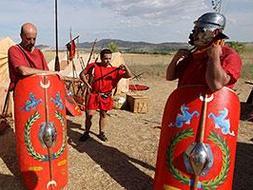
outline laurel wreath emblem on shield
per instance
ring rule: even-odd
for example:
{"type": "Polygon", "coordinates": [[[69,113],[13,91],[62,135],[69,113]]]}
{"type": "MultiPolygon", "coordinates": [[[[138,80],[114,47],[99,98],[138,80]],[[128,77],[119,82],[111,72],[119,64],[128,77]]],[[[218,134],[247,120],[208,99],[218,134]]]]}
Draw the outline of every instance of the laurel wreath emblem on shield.
{"type": "MultiPolygon", "coordinates": [[[[41,161],[48,161],[49,159],[48,155],[43,155],[36,152],[32,144],[30,136],[32,126],[40,117],[40,115],[38,111],[37,111],[32,115],[30,116],[25,125],[24,135],[26,148],[29,154],[30,155],[35,159],[41,161]]],[[[55,116],[60,122],[63,128],[63,133],[64,131],[62,145],[59,150],[52,155],[52,159],[57,159],[64,151],[66,147],[67,142],[66,141],[66,130],[64,130],[64,118],[60,112],[59,111],[55,111],[55,116]]]]}
{"type": "MultiPolygon", "coordinates": [[[[214,132],[212,131],[209,136],[208,139],[211,141],[221,149],[222,153],[222,167],[220,172],[219,175],[214,178],[207,181],[202,181],[201,184],[204,190],[212,189],[216,189],[219,185],[223,183],[227,177],[228,171],[229,173],[230,159],[230,151],[225,140],[220,136],[214,132]]],[[[190,128],[182,131],[176,134],[174,138],[168,147],[167,152],[167,164],[170,171],[175,178],[181,182],[185,184],[190,184],[190,180],[192,180],[187,176],[185,175],[173,165],[173,157],[176,145],[183,140],[187,138],[195,136],[194,135],[193,130],[194,129],[190,128]]]]}

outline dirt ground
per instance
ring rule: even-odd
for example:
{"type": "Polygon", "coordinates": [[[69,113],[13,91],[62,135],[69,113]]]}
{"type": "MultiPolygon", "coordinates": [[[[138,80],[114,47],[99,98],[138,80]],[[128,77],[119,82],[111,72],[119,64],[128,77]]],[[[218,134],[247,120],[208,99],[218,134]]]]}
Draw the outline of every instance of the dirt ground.
{"type": "MultiPolygon", "coordinates": [[[[158,145],[162,115],[165,103],[169,95],[176,86],[176,82],[169,82],[157,77],[156,79],[147,79],[139,82],[151,88],[143,93],[149,97],[149,111],[145,114],[137,114],[122,110],[111,110],[109,119],[110,123],[105,133],[110,141],[103,143],[97,138],[98,130],[98,113],[93,120],[91,139],[86,142],[79,142],[79,136],[83,133],[84,129],[83,123],[84,117],[68,117],[68,124],[69,172],[69,181],[66,189],[71,190],[119,190],[123,189],[132,190],[148,190],[152,189],[158,145]]],[[[250,87],[243,82],[245,81],[240,81],[236,88],[240,98],[243,113],[241,117],[237,147],[236,164],[234,179],[234,190],[250,190],[253,186],[253,123],[246,121],[248,112],[253,109],[244,103],[250,91],[250,87]]],[[[15,139],[13,130],[9,129],[6,134],[0,137],[0,190],[24,190],[22,184],[15,154],[15,139]]]]}

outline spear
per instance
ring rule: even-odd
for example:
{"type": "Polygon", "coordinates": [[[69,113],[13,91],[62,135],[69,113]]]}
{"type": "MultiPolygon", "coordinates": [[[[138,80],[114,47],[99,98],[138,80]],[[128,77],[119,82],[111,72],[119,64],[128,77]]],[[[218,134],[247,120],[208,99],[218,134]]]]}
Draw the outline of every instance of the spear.
{"type": "MultiPolygon", "coordinates": [[[[71,38],[70,41],[65,44],[66,47],[70,42],[71,44],[71,41],[74,41],[79,38],[79,35],[78,35],[72,39],[72,37],[69,38],[71,38]]],[[[72,36],[71,34],[70,36],[72,36]]]]}
{"type": "Polygon", "coordinates": [[[93,54],[96,43],[97,39],[95,39],[92,45],[92,48],[90,52],[89,57],[87,61],[87,65],[88,65],[91,59],[92,54],[93,54]]]}
{"type": "Polygon", "coordinates": [[[56,42],[55,40],[56,44],[56,51],[55,62],[55,66],[54,70],[56,71],[60,71],[60,67],[58,53],[58,26],[57,11],[57,0],[55,0],[55,34],[56,40],[55,38],[56,42]]]}

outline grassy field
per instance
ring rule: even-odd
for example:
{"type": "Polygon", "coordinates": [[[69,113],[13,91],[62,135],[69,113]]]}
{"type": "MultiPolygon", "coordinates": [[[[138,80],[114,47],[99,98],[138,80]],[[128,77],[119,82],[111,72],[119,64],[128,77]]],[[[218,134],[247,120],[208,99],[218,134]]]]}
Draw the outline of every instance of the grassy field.
{"type": "MultiPolygon", "coordinates": [[[[170,62],[174,54],[170,55],[142,54],[123,54],[125,61],[132,71],[133,71],[138,74],[139,73],[146,72],[142,75],[145,77],[161,77],[165,76],[165,74],[167,66],[170,62]]],[[[242,59],[243,65],[242,69],[241,78],[247,80],[253,80],[253,48],[251,47],[246,47],[245,49],[240,55],[242,59]]]]}
{"type": "Polygon", "coordinates": [[[252,80],[253,78],[253,46],[246,46],[244,50],[240,55],[243,61],[242,78],[248,80],[252,80]]]}
{"type": "MultiPolygon", "coordinates": [[[[43,51],[43,53],[45,57],[47,62],[49,62],[53,59],[55,58],[55,51],[50,50],[47,50],[43,51]]],[[[66,52],[59,52],[59,56],[62,56],[66,54],[66,52]]]]}
{"type": "MultiPolygon", "coordinates": [[[[144,73],[141,75],[146,78],[147,77],[155,78],[160,77],[164,77],[167,65],[169,64],[175,52],[174,53],[166,55],[158,54],[143,54],[123,53],[123,56],[126,63],[132,71],[136,74],[144,73]]],[[[240,53],[243,63],[242,73],[241,78],[245,79],[246,80],[252,80],[253,78],[253,46],[245,46],[245,47],[242,53],[240,53]]],[[[53,51],[45,51],[43,52],[48,62],[51,60],[55,57],[55,52],[53,51]]],[[[59,51],[59,57],[66,55],[66,52],[61,51],[60,53],[59,51]]]]}
{"type": "Polygon", "coordinates": [[[138,75],[138,74],[143,73],[142,77],[149,78],[165,77],[165,73],[167,65],[170,61],[172,57],[172,55],[167,55],[147,54],[123,54],[124,59],[126,63],[129,67],[131,71],[138,75]]]}

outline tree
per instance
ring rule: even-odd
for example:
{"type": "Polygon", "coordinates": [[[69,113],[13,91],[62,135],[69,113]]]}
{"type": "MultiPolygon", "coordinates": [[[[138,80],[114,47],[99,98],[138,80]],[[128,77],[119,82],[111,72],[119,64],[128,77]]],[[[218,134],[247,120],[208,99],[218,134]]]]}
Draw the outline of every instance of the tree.
{"type": "Polygon", "coordinates": [[[115,42],[111,42],[107,45],[108,49],[109,49],[113,52],[118,52],[119,51],[118,46],[115,42]]]}

